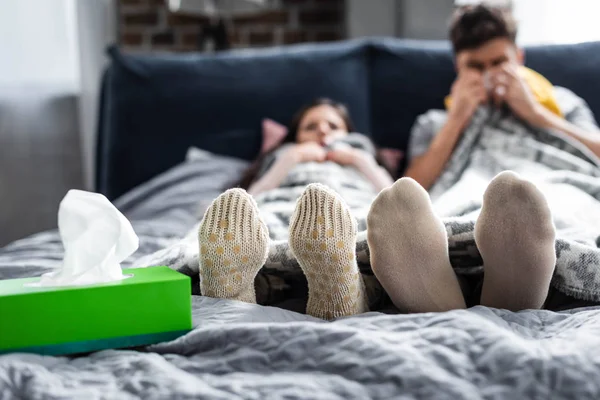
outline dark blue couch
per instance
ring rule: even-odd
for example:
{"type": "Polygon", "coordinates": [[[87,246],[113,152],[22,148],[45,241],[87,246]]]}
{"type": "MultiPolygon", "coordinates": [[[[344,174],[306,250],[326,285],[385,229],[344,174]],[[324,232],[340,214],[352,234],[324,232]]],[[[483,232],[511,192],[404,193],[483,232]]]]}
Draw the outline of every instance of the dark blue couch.
{"type": "MultiPolygon", "coordinates": [[[[447,43],[396,40],[392,39],[370,39],[329,44],[304,45],[273,49],[241,51],[214,55],[190,54],[126,55],[113,48],[109,50],[112,60],[103,80],[97,151],[97,190],[112,199],[182,161],[188,147],[192,145],[219,153],[250,159],[256,156],[261,143],[260,122],[265,116],[286,123],[298,107],[318,96],[331,97],[348,105],[359,131],[369,134],[379,146],[406,149],[410,129],[416,117],[431,108],[441,108],[454,78],[452,57],[447,43]]],[[[596,115],[600,115],[600,42],[575,45],[526,48],[526,64],[543,74],[555,84],[572,89],[587,101],[596,115]]]]}

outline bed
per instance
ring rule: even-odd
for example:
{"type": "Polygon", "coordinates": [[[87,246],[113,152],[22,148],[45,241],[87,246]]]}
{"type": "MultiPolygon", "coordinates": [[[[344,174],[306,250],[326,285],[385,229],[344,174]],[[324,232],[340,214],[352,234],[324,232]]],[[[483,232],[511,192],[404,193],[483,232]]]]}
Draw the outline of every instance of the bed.
{"type": "MultiPolygon", "coordinates": [[[[179,269],[192,277],[193,331],[174,341],[135,349],[109,350],[66,358],[15,353],[0,356],[0,398],[315,398],[332,399],[397,398],[599,398],[600,390],[600,307],[583,307],[557,312],[542,310],[515,313],[478,306],[448,313],[407,315],[377,311],[328,323],[294,311],[294,307],[254,305],[198,296],[198,276],[193,270],[179,269]]],[[[430,108],[440,108],[453,76],[451,55],[445,44],[373,39],[325,45],[298,46],[282,49],[240,51],[214,56],[190,55],[127,55],[111,48],[112,63],[103,80],[97,156],[97,190],[107,196],[129,219],[140,239],[140,249],[122,265],[127,268],[182,240],[193,229],[209,202],[240,175],[260,149],[262,117],[287,122],[297,105],[325,95],[348,103],[359,131],[368,132],[379,145],[405,150],[409,131],[416,116],[430,108]]],[[[527,49],[528,63],[555,83],[576,90],[600,116],[600,77],[596,74],[600,43],[527,49]]],[[[60,266],[62,247],[57,232],[49,230],[0,248],[0,279],[36,276],[60,266]]]]}

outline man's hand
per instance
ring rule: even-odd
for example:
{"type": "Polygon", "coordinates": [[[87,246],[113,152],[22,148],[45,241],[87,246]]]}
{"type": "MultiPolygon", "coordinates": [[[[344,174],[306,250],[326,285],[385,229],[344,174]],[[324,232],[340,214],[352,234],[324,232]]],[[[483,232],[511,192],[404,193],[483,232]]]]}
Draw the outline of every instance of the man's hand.
{"type": "Polygon", "coordinates": [[[495,104],[500,105],[505,102],[517,116],[532,125],[536,126],[540,126],[540,106],[535,99],[528,86],[519,73],[518,68],[508,63],[505,63],[492,72],[490,78],[494,88],[492,96],[495,104]]]}
{"type": "Polygon", "coordinates": [[[308,142],[295,145],[290,150],[292,155],[295,159],[297,163],[308,162],[322,162],[326,160],[327,152],[324,147],[319,144],[315,142],[308,142]]]}
{"type": "Polygon", "coordinates": [[[405,172],[405,176],[411,177],[421,184],[425,189],[429,189],[438,178],[442,172],[465,128],[479,106],[488,102],[488,93],[484,81],[482,73],[465,65],[465,58],[459,55],[457,59],[459,74],[451,89],[452,102],[448,111],[447,121],[432,141],[426,153],[412,159],[410,164],[405,172]]]}
{"type": "Polygon", "coordinates": [[[477,108],[488,101],[488,95],[484,83],[482,74],[474,69],[462,68],[458,77],[452,86],[451,91],[452,102],[448,113],[449,119],[458,123],[458,125],[463,127],[469,122],[477,108]]]}

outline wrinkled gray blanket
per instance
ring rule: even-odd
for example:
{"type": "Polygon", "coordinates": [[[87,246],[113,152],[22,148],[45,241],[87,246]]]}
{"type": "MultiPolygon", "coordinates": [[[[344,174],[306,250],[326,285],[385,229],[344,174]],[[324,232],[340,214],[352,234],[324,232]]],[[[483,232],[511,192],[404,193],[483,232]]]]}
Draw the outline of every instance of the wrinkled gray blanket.
{"type": "MultiPolygon", "coordinates": [[[[579,309],[568,312],[530,311],[514,313],[480,307],[440,314],[400,315],[366,314],[329,323],[282,309],[193,296],[194,330],[178,340],[138,350],[110,350],[73,358],[15,354],[0,356],[0,399],[135,399],[170,398],[244,399],[280,398],[333,399],[400,398],[473,399],[560,398],[600,399],[600,308],[579,309]]],[[[130,219],[140,237],[141,249],[125,265],[132,265],[136,259],[165,246],[180,242],[181,236],[192,228],[205,205],[219,194],[226,182],[244,169],[246,163],[211,156],[179,166],[135,190],[116,202],[130,219]]],[[[35,276],[59,266],[63,252],[56,232],[47,232],[0,249],[0,279],[35,276]]]]}
{"type": "Polygon", "coordinates": [[[0,356],[0,398],[49,399],[155,399],[178,398],[231,399],[458,399],[598,399],[600,391],[600,310],[592,310],[564,313],[545,311],[513,313],[477,307],[469,310],[437,314],[395,315],[367,314],[330,323],[280,309],[194,296],[193,306],[195,330],[175,341],[152,346],[144,351],[102,351],[80,358],[48,357],[19,354],[0,356]]]}

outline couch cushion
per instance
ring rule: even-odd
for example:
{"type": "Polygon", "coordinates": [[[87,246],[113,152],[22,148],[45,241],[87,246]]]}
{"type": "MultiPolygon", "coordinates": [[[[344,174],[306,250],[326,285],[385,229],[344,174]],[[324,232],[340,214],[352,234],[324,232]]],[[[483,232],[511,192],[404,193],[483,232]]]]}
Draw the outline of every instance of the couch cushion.
{"type": "Polygon", "coordinates": [[[447,42],[402,40],[396,39],[386,39],[373,42],[373,52],[371,82],[373,138],[379,145],[406,150],[411,128],[419,115],[430,109],[443,107],[443,99],[447,95],[455,75],[451,53],[447,42]]]}
{"type": "MultiPolygon", "coordinates": [[[[371,84],[373,139],[382,146],[399,148],[405,150],[412,125],[418,116],[430,109],[444,109],[443,100],[450,90],[452,83],[456,76],[453,63],[453,57],[448,42],[415,41],[396,39],[386,39],[373,41],[371,84]]],[[[596,119],[600,119],[600,42],[573,45],[543,46],[525,48],[526,65],[544,75],[555,85],[567,87],[587,101],[595,115],[596,119]]]]}
{"type": "Polygon", "coordinates": [[[555,85],[565,87],[571,90],[586,101],[595,115],[597,122],[600,118],[600,42],[593,42],[571,45],[540,46],[527,48],[525,52],[525,61],[526,65],[542,74],[555,85]]]}
{"type": "Polygon", "coordinates": [[[208,56],[199,54],[127,55],[111,48],[112,63],[104,79],[97,167],[97,189],[111,199],[182,161],[188,148],[194,146],[217,153],[251,160],[258,154],[261,143],[261,121],[265,116],[280,121],[289,121],[299,106],[321,96],[327,96],[347,104],[360,132],[370,131],[368,66],[366,48],[360,41],[335,44],[295,46],[283,49],[237,51],[208,56]]]}

